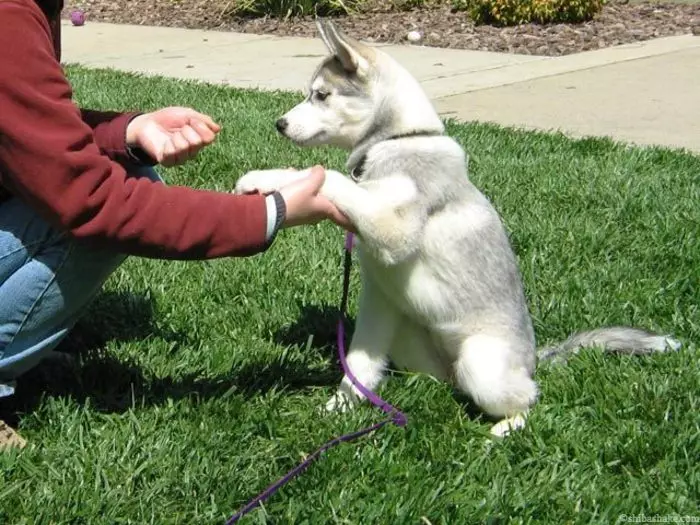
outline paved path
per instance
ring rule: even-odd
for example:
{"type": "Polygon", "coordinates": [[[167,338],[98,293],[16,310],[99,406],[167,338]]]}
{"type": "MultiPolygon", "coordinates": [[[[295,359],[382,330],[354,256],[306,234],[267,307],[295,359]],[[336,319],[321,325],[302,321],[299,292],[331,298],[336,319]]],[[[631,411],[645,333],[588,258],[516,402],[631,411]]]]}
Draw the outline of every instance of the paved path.
{"type": "MultiPolygon", "coordinates": [[[[700,36],[684,35],[560,57],[531,56],[413,46],[378,44],[407,67],[420,81],[442,115],[466,121],[477,120],[533,129],[560,130],[572,136],[608,136],[625,141],[685,148],[700,153],[700,36]]],[[[74,27],[66,22],[63,30],[65,62],[187,79],[269,90],[304,90],[309,77],[326,51],[320,40],[157,27],[117,25],[89,22],[83,27],[74,27]]]]}

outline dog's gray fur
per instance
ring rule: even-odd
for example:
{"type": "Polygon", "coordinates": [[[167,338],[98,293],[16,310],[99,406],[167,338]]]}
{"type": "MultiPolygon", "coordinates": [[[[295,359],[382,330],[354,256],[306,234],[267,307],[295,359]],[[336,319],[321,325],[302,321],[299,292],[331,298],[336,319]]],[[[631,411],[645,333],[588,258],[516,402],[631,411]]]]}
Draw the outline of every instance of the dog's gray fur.
{"type": "MultiPolygon", "coordinates": [[[[493,206],[468,178],[466,154],[456,141],[445,135],[442,122],[416,80],[387,54],[359,43],[340,33],[330,22],[320,22],[318,30],[331,53],[313,74],[308,97],[277,122],[281,133],[301,146],[332,145],[351,150],[347,167],[350,172],[362,171],[357,183],[329,169],[321,191],[352,221],[358,231],[362,286],[358,316],[348,356],[349,366],[358,379],[370,389],[377,388],[389,359],[400,367],[423,372],[453,383],[467,394],[487,413],[502,420],[491,429],[498,436],[525,425],[525,415],[538,398],[534,376],[537,355],[533,329],[516,260],[502,222],[493,206]]],[[[577,334],[558,346],[540,350],[539,359],[560,359],[584,346],[602,346],[608,351],[624,351],[638,355],[678,348],[679,342],[635,328],[613,327],[577,334]]],[[[272,191],[308,173],[283,170],[252,171],[239,180],[236,191],[272,191]]],[[[335,397],[328,404],[329,409],[346,408],[364,397],[344,378],[335,397]]]]}

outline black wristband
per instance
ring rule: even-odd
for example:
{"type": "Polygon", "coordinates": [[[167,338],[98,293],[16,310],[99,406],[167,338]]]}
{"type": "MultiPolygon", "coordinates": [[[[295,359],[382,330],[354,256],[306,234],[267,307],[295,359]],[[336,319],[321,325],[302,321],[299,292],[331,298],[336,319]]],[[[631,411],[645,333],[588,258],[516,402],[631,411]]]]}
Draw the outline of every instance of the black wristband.
{"type": "Polygon", "coordinates": [[[274,229],[273,238],[277,232],[281,227],[286,217],[286,203],[284,199],[278,191],[274,191],[272,195],[275,201],[276,207],[276,220],[274,229]]]}

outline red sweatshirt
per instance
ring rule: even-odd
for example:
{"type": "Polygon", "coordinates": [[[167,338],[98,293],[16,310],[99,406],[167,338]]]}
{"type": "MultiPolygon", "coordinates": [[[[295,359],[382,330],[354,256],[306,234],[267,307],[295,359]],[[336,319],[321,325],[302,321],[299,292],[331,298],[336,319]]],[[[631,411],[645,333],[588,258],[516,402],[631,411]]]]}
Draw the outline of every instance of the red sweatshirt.
{"type": "Polygon", "coordinates": [[[126,126],[135,113],[111,113],[80,110],[72,100],[72,91],[60,64],[60,23],[58,19],[49,21],[33,0],[0,0],[0,203],[11,195],[24,201],[49,223],[79,239],[95,243],[125,254],[166,259],[206,259],[227,256],[253,255],[268,247],[268,212],[264,195],[243,196],[167,185],[143,179],[128,178],[125,170],[118,162],[134,159],[125,142],[126,126]]]}

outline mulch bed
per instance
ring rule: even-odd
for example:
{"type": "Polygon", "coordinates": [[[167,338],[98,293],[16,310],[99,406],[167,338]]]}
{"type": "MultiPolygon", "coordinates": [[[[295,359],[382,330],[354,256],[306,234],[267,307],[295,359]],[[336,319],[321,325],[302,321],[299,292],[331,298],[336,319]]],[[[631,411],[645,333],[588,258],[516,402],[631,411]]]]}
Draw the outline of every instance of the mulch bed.
{"type": "MultiPolygon", "coordinates": [[[[663,37],[693,33],[700,34],[700,4],[647,3],[635,4],[615,2],[606,5],[594,20],[582,24],[526,25],[508,28],[477,26],[463,13],[450,11],[449,6],[441,5],[404,12],[386,12],[381,9],[336,19],[337,24],[354,37],[373,42],[409,44],[407,34],[411,31],[421,32],[419,44],[437,47],[503,52],[533,55],[558,56],[663,37]]],[[[223,16],[213,0],[69,0],[64,14],[67,18],[73,8],[83,9],[88,20],[143,25],[152,25],[305,37],[317,36],[312,17],[287,19],[265,18],[243,19],[223,16]]]]}

